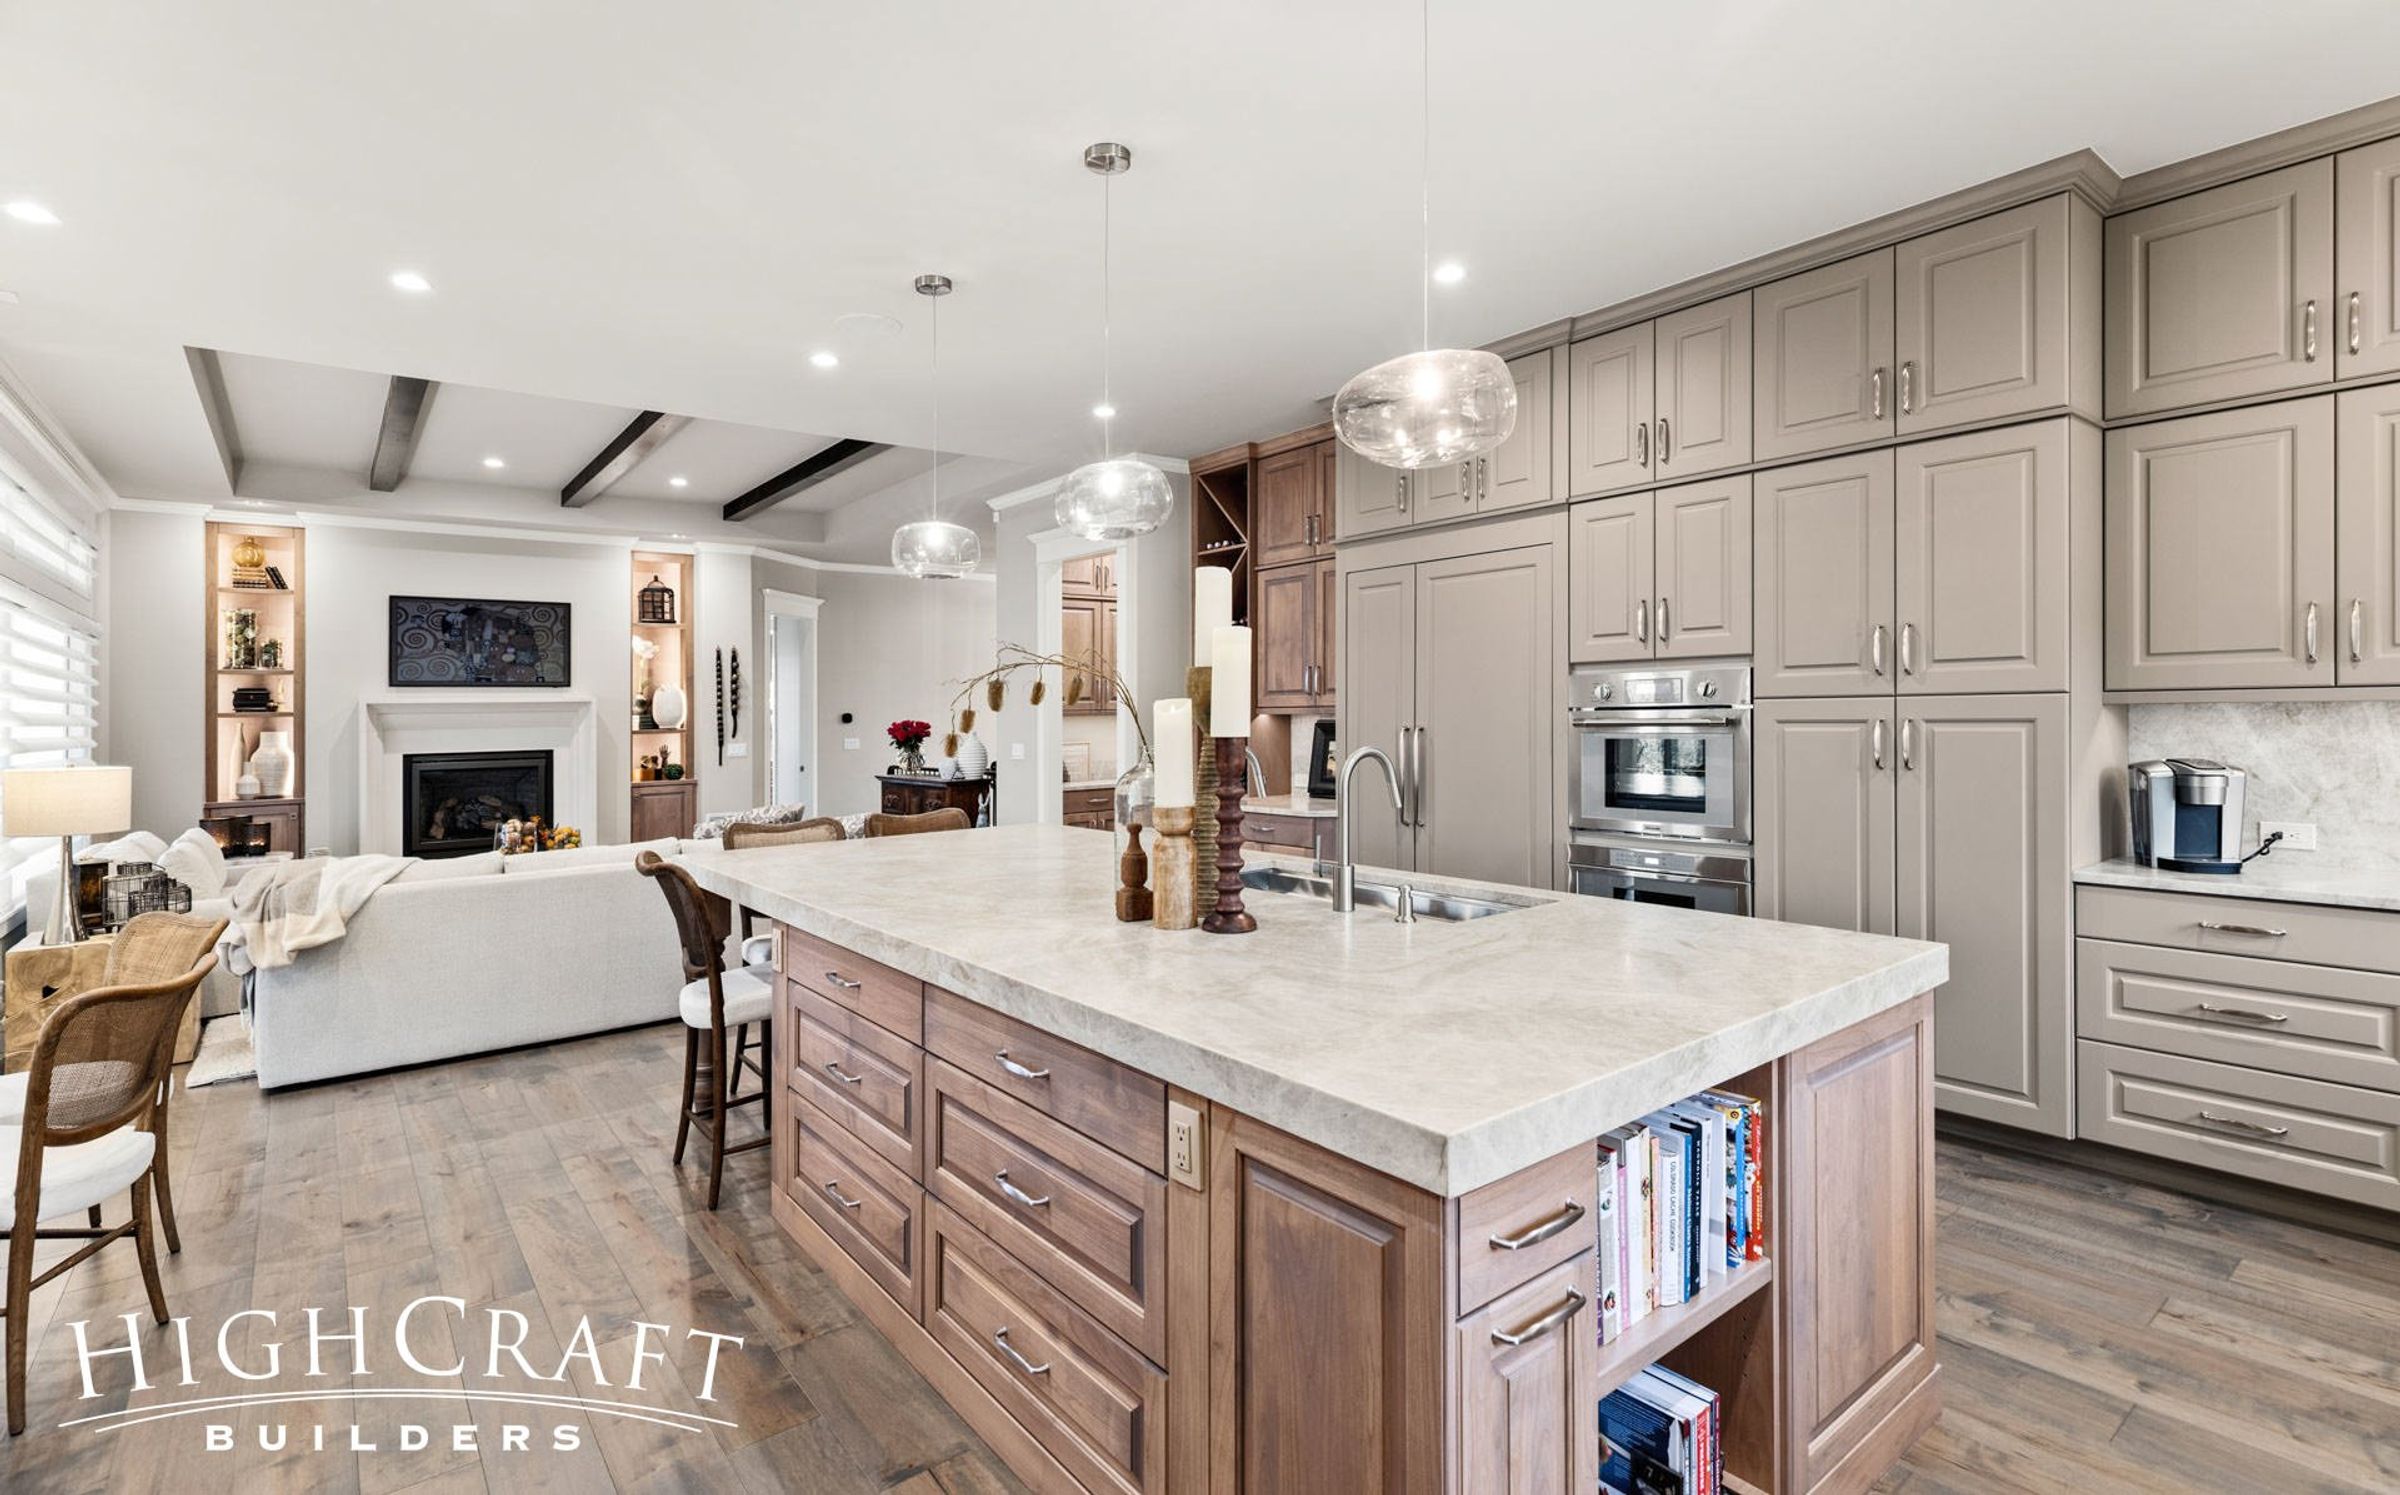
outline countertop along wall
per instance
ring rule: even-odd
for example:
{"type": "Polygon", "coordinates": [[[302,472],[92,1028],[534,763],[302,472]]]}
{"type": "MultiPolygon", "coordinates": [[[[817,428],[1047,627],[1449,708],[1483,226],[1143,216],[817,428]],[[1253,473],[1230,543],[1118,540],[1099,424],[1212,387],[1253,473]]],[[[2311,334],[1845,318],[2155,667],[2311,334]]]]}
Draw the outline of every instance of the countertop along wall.
{"type": "MultiPolygon", "coordinates": [[[[2260,820],[2312,822],[2318,831],[2318,855],[2346,860],[2400,860],[2400,701],[2276,702],[2139,705],[2129,707],[2129,761],[2182,757],[2213,758],[2245,770],[2248,775],[2243,845],[2256,845],[2260,820]]],[[[2277,848],[2275,858],[2311,855],[2277,848]]]]}

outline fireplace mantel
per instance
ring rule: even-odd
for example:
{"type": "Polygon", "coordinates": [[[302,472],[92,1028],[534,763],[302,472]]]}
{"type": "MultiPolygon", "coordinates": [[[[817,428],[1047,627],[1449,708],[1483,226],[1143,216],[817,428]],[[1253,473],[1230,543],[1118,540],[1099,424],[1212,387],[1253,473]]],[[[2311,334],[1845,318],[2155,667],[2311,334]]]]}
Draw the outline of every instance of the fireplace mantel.
{"type": "Polygon", "coordinates": [[[592,831],[598,812],[598,715],[594,697],[575,692],[468,688],[393,691],[362,698],[359,716],[359,851],[398,854],[401,849],[402,760],[405,754],[544,749],[552,752],[554,823],[592,831]]]}

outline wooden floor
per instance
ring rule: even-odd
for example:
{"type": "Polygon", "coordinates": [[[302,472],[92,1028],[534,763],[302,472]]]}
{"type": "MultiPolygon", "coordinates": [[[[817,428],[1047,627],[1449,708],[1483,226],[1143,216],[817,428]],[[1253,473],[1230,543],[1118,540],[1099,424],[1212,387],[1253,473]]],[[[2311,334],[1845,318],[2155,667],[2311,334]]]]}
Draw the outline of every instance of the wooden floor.
{"type": "MultiPolygon", "coordinates": [[[[681,1030],[665,1027],[266,1097],[245,1083],[202,1090],[180,1099],[174,1152],[185,1250],[164,1268],[170,1311],[192,1317],[198,1389],[174,1382],[168,1332],[144,1329],[155,1387],[133,1398],[123,1356],[98,1367],[96,1399],[81,1399],[70,1321],[89,1320],[97,1344],[123,1344],[122,1316],[143,1306],[134,1253],[120,1245],[36,1295],[30,1432],[0,1448],[0,1490],[33,1492],[225,1489],[387,1492],[681,1490],[979,1492],[1020,1488],[926,1386],[784,1241],[768,1217],[764,1153],[731,1159],[722,1209],[700,1210],[693,1169],[668,1165],[681,1030]],[[637,1320],[746,1336],[719,1369],[716,1404],[693,1400],[704,1365],[696,1343],[672,1349],[673,1373],[641,1393],[596,1387],[577,1361],[579,1394],[701,1409],[739,1425],[701,1434],[613,1418],[467,1403],[304,1405],[236,1413],[238,1450],[207,1455],[199,1418],[102,1431],[57,1424],[129,1405],[255,1390],[213,1366],[216,1325],[254,1305],[284,1315],[279,1335],[236,1333],[236,1361],[253,1366],[261,1339],[287,1337],[284,1389],[305,1389],[305,1307],[368,1306],[371,1350],[388,1362],[388,1319],[414,1297],[439,1293],[529,1317],[529,1357],[546,1368],[587,1316],[610,1369],[622,1367],[637,1320]],[[496,1452],[502,1422],[579,1427],[576,1453],[496,1452]],[[277,1456],[256,1451],[259,1426],[289,1425],[294,1446],[277,1456]],[[400,1425],[436,1428],[432,1450],[393,1452],[400,1425]],[[450,1449],[451,1423],[477,1426],[483,1452],[450,1449]],[[347,1452],[352,1423],[377,1452],[347,1452]],[[306,1447],[321,1423],[331,1452],[306,1447]]],[[[1909,1491],[2396,1490],[2400,1471],[2400,1252],[1966,1144],[1944,1143],[1940,1158],[1939,1309],[1947,1390],[1943,1420],[1883,1488],[1909,1491]]],[[[375,1382],[415,1381],[388,1363],[370,1363],[375,1382]]],[[[419,1337],[423,1359],[445,1348],[438,1335],[419,1337]]]]}

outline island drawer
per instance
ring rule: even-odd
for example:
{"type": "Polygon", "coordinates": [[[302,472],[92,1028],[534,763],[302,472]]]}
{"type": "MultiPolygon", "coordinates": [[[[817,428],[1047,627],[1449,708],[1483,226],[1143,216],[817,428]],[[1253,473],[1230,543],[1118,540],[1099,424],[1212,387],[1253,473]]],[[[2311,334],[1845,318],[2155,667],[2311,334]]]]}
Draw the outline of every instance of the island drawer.
{"type": "Polygon", "coordinates": [[[918,1262],[924,1192],[797,1092],[787,1092],[786,1131],[792,1174],[786,1191],[878,1285],[914,1317],[918,1313],[918,1262]]]}
{"type": "Polygon", "coordinates": [[[1590,1141],[1462,1196],[1455,1212],[1454,1257],[1458,1265],[1460,1312],[1470,1312],[1567,1261],[1596,1250],[1597,1146],[1590,1141]]]}
{"type": "Polygon", "coordinates": [[[1154,1359],[1165,1358],[1166,1181],[944,1061],[929,1058],[929,1107],[924,1177],[929,1191],[1095,1317],[1154,1359]]]}
{"type": "Polygon", "coordinates": [[[919,1150],[924,1052],[874,1023],[804,987],[792,985],[789,1012],[795,1057],[790,1083],[881,1156],[914,1179],[921,1176],[919,1150]]]}
{"type": "Polygon", "coordinates": [[[1004,1093],[1121,1153],[1152,1172],[1164,1175],[1166,1159],[1165,1085],[1161,1081],[943,989],[926,986],[924,1043],[928,1050],[1004,1093]]]}
{"type": "Polygon", "coordinates": [[[782,972],[786,979],[864,1016],[911,1043],[923,1043],[923,985],[917,979],[790,926],[783,926],[782,972]]]}
{"type": "Polygon", "coordinates": [[[1244,840],[1257,845],[1296,851],[1313,857],[1319,855],[1317,818],[1253,812],[1245,814],[1243,822],[1244,840]]]}
{"type": "Polygon", "coordinates": [[[2088,886],[2078,889],[2076,931],[2081,936],[2219,953],[2400,973],[2400,915],[2382,911],[2216,896],[2088,886]]]}
{"type": "Polygon", "coordinates": [[[2088,939],[2077,941],[2078,1026],[2080,1037],[2386,1091],[2400,1091],[2400,975],[2088,939]]]}
{"type": "Polygon", "coordinates": [[[2385,1209],[2400,1207],[2400,1096],[2352,1087],[2085,1040],[2079,1044],[2079,1122],[2086,1139],[2385,1209]]]}
{"type": "Polygon", "coordinates": [[[1166,1489],[1166,1374],[937,1200],[929,1204],[928,1283],[924,1324],[930,1335],[1087,1489],[1096,1492],[1148,1492],[1166,1489]]]}

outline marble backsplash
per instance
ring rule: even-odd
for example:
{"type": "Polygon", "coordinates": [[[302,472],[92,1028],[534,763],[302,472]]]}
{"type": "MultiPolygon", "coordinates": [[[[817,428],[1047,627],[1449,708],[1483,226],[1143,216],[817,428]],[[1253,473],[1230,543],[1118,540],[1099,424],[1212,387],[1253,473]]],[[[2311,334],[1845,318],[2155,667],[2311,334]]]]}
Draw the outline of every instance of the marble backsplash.
{"type": "Polygon", "coordinates": [[[2212,757],[2248,772],[2244,845],[2255,844],[2259,820],[2306,822],[2317,826],[2319,854],[2330,858],[2381,860],[2400,857],[2400,702],[2364,701],[2327,703],[2166,704],[2128,707],[2129,761],[2174,757],[2212,757]]]}

